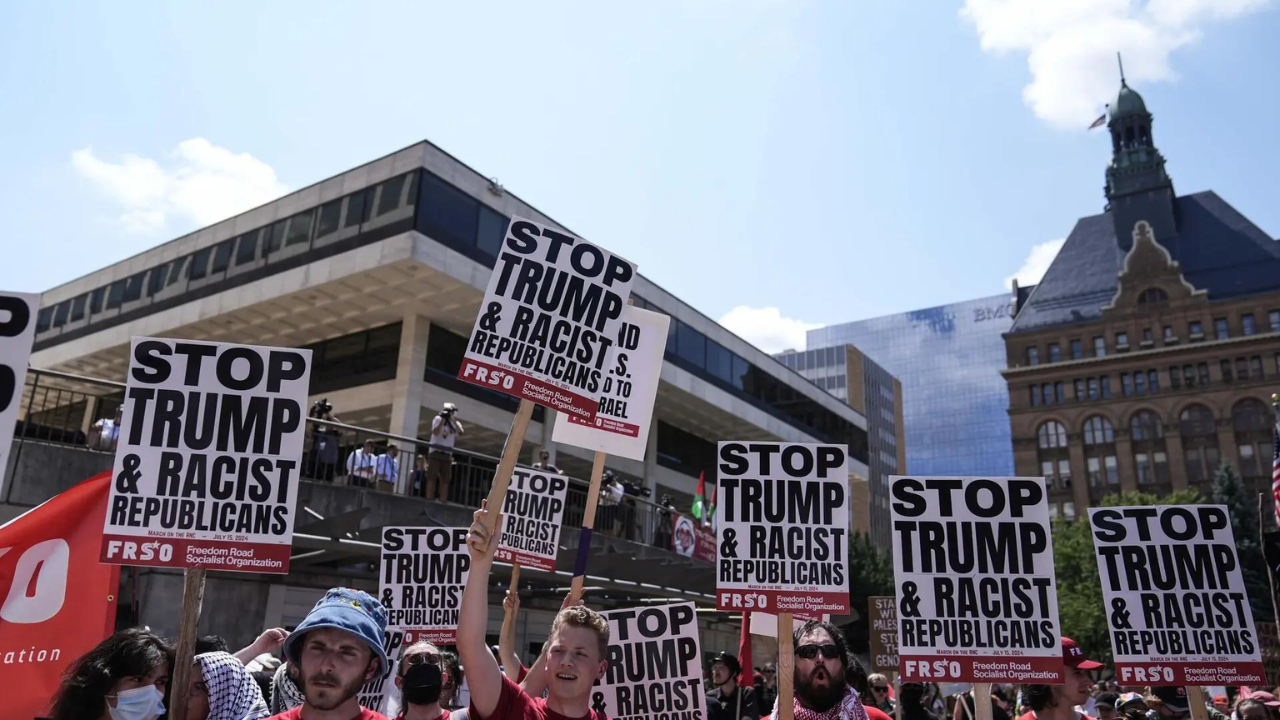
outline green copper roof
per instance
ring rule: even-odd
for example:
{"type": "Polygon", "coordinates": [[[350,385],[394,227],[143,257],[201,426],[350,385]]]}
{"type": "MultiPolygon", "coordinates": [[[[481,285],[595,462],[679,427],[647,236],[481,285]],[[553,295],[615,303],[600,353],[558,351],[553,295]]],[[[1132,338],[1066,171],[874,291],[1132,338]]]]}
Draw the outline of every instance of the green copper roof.
{"type": "Polygon", "coordinates": [[[1144,101],[1138,93],[1130,88],[1122,80],[1122,85],[1116,98],[1110,108],[1112,120],[1113,119],[1148,113],[1144,101]]]}

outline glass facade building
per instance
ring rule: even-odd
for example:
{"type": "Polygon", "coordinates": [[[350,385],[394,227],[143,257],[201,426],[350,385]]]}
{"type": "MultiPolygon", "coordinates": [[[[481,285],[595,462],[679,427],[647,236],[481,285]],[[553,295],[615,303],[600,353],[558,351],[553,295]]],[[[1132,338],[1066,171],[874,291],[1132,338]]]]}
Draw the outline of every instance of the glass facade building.
{"type": "Polygon", "coordinates": [[[1000,373],[1006,366],[1005,345],[1002,335],[1011,328],[1013,311],[1012,295],[1002,294],[953,304],[819,328],[807,333],[807,347],[811,349],[852,344],[901,381],[904,407],[906,471],[913,474],[1010,476],[1014,474],[1007,385],[1000,373]]]}

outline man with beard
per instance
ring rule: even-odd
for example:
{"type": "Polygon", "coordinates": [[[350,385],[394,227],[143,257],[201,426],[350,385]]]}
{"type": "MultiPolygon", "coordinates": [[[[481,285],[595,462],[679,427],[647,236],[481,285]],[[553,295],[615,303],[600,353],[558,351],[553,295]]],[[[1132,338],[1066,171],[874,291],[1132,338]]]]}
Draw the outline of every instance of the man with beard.
{"type": "Polygon", "coordinates": [[[754,688],[738,687],[737,680],[742,670],[738,659],[732,654],[721,652],[713,660],[711,666],[711,689],[707,696],[708,720],[757,720],[761,715],[754,688]]]}
{"type": "MultiPolygon", "coordinates": [[[[811,619],[793,634],[794,667],[793,694],[793,717],[797,720],[868,720],[868,715],[858,696],[858,692],[848,685],[846,679],[849,665],[847,645],[842,633],[831,623],[811,619]]],[[[779,712],[775,706],[769,720],[776,720],[779,712]]]]}
{"type": "Polygon", "coordinates": [[[357,696],[363,685],[387,666],[388,660],[383,644],[387,618],[385,609],[375,598],[361,591],[347,588],[330,589],[284,642],[283,650],[288,662],[295,667],[304,700],[302,705],[274,716],[268,720],[388,720],[383,714],[359,706],[357,696]]]}
{"type": "Polygon", "coordinates": [[[399,672],[394,682],[401,692],[402,707],[397,718],[405,720],[451,720],[451,713],[441,707],[441,698],[444,682],[444,660],[440,651],[434,644],[420,640],[404,649],[400,657],[399,672]]]}

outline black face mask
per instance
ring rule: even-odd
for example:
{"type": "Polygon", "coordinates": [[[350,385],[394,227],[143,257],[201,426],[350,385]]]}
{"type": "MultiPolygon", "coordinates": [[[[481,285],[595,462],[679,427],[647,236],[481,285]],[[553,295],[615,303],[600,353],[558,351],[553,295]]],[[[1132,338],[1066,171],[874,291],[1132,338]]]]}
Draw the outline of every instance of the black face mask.
{"type": "Polygon", "coordinates": [[[438,665],[430,663],[423,663],[412,666],[405,674],[402,679],[403,686],[402,695],[406,703],[417,705],[428,705],[438,702],[442,692],[443,678],[441,669],[438,665]]]}

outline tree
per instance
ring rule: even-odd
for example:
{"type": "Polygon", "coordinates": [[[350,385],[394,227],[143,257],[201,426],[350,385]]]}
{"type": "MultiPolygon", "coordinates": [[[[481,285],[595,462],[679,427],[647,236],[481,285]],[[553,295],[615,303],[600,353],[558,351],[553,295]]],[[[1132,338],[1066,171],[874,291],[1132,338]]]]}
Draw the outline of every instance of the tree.
{"type": "Polygon", "coordinates": [[[843,628],[852,651],[865,653],[868,649],[870,632],[868,613],[868,598],[874,596],[893,596],[895,592],[893,564],[889,554],[873,542],[867,533],[856,531],[850,533],[849,574],[850,601],[853,614],[859,619],[843,628]]]}
{"type": "MultiPolygon", "coordinates": [[[[1073,523],[1059,521],[1055,526],[1053,540],[1059,611],[1062,633],[1076,641],[1088,656],[1110,665],[1112,653],[1107,620],[1090,526],[1087,516],[1073,523]]],[[[1101,506],[1135,506],[1196,504],[1203,501],[1196,491],[1186,490],[1160,497],[1146,493],[1126,493],[1105,497],[1101,506]]]]}
{"type": "Polygon", "coordinates": [[[1227,506],[1247,593],[1255,621],[1272,621],[1274,614],[1267,571],[1267,565],[1259,539],[1257,497],[1251,498],[1244,488],[1241,479],[1229,463],[1222,463],[1216,472],[1211,493],[1213,503],[1227,506]]]}

